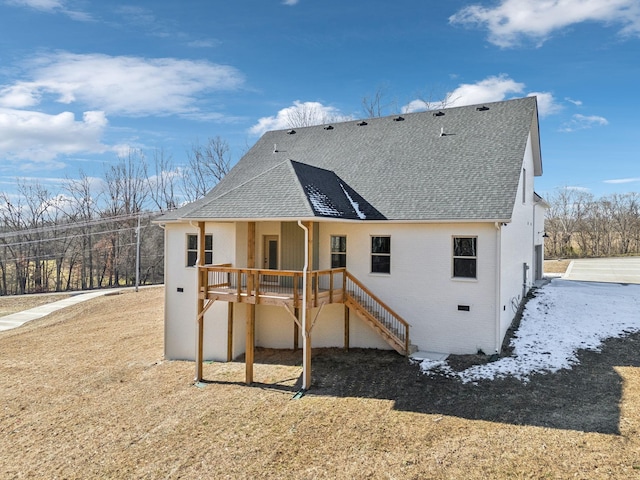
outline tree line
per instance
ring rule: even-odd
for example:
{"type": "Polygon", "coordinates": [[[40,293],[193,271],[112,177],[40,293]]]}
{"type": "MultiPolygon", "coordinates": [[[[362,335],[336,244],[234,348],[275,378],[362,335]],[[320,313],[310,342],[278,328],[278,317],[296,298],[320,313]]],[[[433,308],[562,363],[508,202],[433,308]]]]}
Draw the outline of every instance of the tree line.
{"type": "Polygon", "coordinates": [[[230,169],[229,143],[217,136],[203,144],[195,143],[186,154],[187,161],[177,167],[164,150],[155,150],[149,160],[140,150],[131,150],[111,164],[105,164],[101,177],[90,177],[81,171],[76,179],[67,178],[55,192],[35,180],[17,179],[14,192],[0,192],[0,295],[54,292],[134,285],[137,279],[141,285],[164,282],[164,238],[162,229],[151,222],[158,215],[204,196],[230,169]],[[140,246],[139,271],[135,271],[138,242],[140,246]]]}
{"type": "Polygon", "coordinates": [[[564,188],[556,191],[551,197],[546,200],[549,205],[545,223],[545,231],[548,237],[545,241],[545,257],[552,258],[595,257],[640,254],[640,193],[614,194],[597,198],[589,192],[564,188]]]}

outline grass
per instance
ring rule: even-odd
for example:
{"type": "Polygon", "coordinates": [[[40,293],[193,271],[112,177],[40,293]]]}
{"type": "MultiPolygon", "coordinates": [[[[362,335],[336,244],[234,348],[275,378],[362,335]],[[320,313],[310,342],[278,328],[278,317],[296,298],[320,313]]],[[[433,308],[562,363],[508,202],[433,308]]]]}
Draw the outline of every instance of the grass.
{"type": "Polygon", "coordinates": [[[564,274],[572,260],[562,259],[555,260],[544,260],[544,273],[557,273],[564,274]]]}
{"type": "Polygon", "coordinates": [[[87,301],[0,335],[0,478],[151,478],[297,478],[481,479],[492,478],[640,478],[640,374],[638,356],[639,334],[609,342],[600,353],[584,352],[580,368],[535,378],[527,385],[511,380],[465,385],[450,379],[422,376],[417,368],[395,353],[360,350],[345,353],[333,349],[317,351],[313,361],[314,388],[298,401],[292,399],[300,384],[300,353],[258,350],[254,386],[244,386],[244,363],[206,363],[204,387],[193,386],[194,363],[162,360],[163,289],[155,288],[87,301]]]}
{"type": "Polygon", "coordinates": [[[4,316],[39,306],[59,300],[67,298],[71,295],[69,294],[64,293],[60,294],[33,294],[17,296],[0,296],[0,318],[4,316]]]}

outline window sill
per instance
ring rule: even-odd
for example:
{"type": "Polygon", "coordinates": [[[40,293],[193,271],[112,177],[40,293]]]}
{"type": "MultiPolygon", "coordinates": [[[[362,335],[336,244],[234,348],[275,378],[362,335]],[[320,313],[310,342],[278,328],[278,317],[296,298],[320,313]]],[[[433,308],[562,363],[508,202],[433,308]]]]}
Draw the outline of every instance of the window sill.
{"type": "Polygon", "coordinates": [[[478,278],[477,277],[473,278],[467,277],[451,277],[451,280],[454,281],[466,283],[476,283],[478,282],[478,278]]]}

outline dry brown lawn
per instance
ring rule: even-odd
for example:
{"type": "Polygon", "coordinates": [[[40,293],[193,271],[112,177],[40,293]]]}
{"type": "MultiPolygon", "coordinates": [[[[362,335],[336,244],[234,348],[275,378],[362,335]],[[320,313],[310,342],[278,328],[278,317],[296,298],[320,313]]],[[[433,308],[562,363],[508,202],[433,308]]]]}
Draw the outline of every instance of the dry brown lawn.
{"type": "Polygon", "coordinates": [[[38,294],[15,296],[0,296],[0,317],[1,317],[32,308],[69,297],[71,294],[38,294]]]}
{"type": "Polygon", "coordinates": [[[538,375],[527,385],[510,379],[465,386],[452,379],[422,376],[416,367],[395,353],[356,350],[346,353],[336,350],[319,350],[313,358],[314,388],[300,399],[291,399],[299,387],[301,353],[258,351],[254,386],[245,386],[243,362],[205,364],[206,384],[193,386],[194,363],[163,360],[163,289],[155,288],[87,301],[0,335],[0,479],[27,478],[145,478],[150,479],[235,478],[457,479],[538,478],[640,478],[640,362],[637,355],[640,335],[609,341],[601,353],[584,352],[580,367],[553,375],[538,375]]]}
{"type": "Polygon", "coordinates": [[[564,274],[569,265],[572,260],[562,259],[556,260],[544,260],[544,273],[559,273],[564,274]]]}

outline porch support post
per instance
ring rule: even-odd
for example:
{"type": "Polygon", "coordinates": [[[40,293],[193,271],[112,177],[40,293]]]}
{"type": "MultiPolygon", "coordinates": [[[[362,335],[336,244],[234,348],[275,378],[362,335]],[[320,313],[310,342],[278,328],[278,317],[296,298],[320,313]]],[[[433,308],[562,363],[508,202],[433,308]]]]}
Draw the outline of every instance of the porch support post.
{"type": "MultiPolygon", "coordinates": [[[[245,360],[246,373],[245,371],[245,382],[249,384],[253,383],[253,370],[255,342],[255,304],[247,304],[246,325],[245,360]]],[[[255,250],[256,222],[248,222],[247,266],[250,269],[255,268],[255,250]]],[[[247,287],[249,296],[251,294],[253,275],[248,275],[247,280],[248,284],[247,287]]]]}
{"type": "Polygon", "coordinates": [[[227,342],[227,362],[231,362],[233,359],[233,332],[234,310],[234,302],[227,302],[228,307],[227,342]]]}
{"type": "Polygon", "coordinates": [[[198,222],[198,252],[196,265],[197,275],[197,334],[196,357],[196,369],[195,382],[200,382],[203,377],[203,340],[204,318],[203,312],[204,310],[204,297],[205,293],[204,276],[200,269],[204,265],[205,259],[205,222],[198,222]]]}
{"type": "MultiPolygon", "coordinates": [[[[294,351],[297,351],[299,348],[299,329],[298,325],[299,324],[294,321],[294,326],[293,324],[294,329],[293,344],[294,351]]],[[[294,308],[296,318],[300,321],[300,309],[296,307],[295,310],[294,308]]],[[[294,288],[298,288],[296,287],[294,286],[294,288]]]]}
{"type": "MultiPolygon", "coordinates": [[[[305,295],[306,299],[306,304],[302,307],[306,309],[306,321],[304,326],[305,332],[303,347],[303,363],[305,367],[303,370],[303,388],[308,389],[311,385],[311,358],[312,354],[311,333],[312,322],[310,322],[310,308],[307,308],[312,301],[312,287],[311,276],[308,272],[305,272],[307,278],[305,295]]],[[[305,222],[305,226],[307,230],[307,234],[306,257],[305,261],[307,268],[312,270],[313,260],[313,240],[314,236],[313,227],[313,222],[305,222]]]]}
{"type": "Polygon", "coordinates": [[[344,308],[344,348],[345,350],[349,350],[350,344],[350,312],[348,307],[345,303],[344,308]]]}

